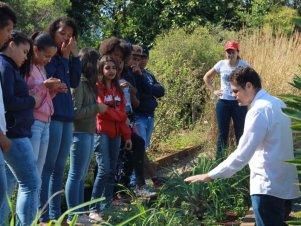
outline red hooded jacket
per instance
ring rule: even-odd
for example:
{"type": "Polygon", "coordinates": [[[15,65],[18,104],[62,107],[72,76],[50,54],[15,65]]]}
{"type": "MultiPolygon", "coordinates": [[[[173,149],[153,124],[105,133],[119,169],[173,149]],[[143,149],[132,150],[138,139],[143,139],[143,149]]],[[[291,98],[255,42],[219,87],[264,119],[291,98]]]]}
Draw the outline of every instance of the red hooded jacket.
{"type": "Polygon", "coordinates": [[[124,95],[117,90],[115,86],[110,89],[106,89],[102,83],[97,83],[98,91],[97,103],[103,103],[109,106],[105,113],[98,113],[96,117],[97,117],[97,122],[96,129],[98,133],[105,133],[110,137],[123,136],[124,139],[127,140],[131,138],[131,131],[129,127],[126,123],[127,116],[126,112],[124,95]]]}

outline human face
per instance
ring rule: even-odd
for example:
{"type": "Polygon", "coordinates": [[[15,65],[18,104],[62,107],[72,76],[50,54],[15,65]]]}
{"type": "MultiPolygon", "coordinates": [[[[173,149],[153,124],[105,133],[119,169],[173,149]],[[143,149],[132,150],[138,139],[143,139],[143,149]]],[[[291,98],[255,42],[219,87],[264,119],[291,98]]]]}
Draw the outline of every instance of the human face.
{"type": "Polygon", "coordinates": [[[73,37],[73,28],[69,26],[67,26],[61,23],[59,29],[55,32],[55,36],[54,39],[58,47],[62,47],[62,46],[64,42],[66,46],[67,45],[71,37],[73,37]]]}
{"type": "Polygon", "coordinates": [[[10,42],[9,47],[11,51],[10,52],[9,57],[11,57],[17,65],[19,67],[21,67],[24,62],[27,58],[27,54],[29,53],[30,48],[30,44],[28,43],[21,43],[18,45],[13,42],[10,42]]]}
{"type": "Polygon", "coordinates": [[[144,54],[141,58],[140,64],[140,68],[143,69],[145,69],[148,62],[148,57],[145,55],[144,54]]]}
{"type": "Polygon", "coordinates": [[[103,75],[105,80],[113,80],[115,78],[117,70],[116,71],[116,66],[114,62],[110,61],[106,62],[103,68],[103,75]]]}
{"type": "Polygon", "coordinates": [[[13,29],[14,23],[10,20],[8,20],[8,24],[5,27],[1,28],[0,29],[0,47],[8,40],[13,29]]]}
{"type": "Polygon", "coordinates": [[[110,55],[116,63],[117,67],[118,73],[121,73],[122,69],[123,71],[124,60],[124,56],[121,50],[122,49],[116,48],[110,55]]]}
{"type": "Polygon", "coordinates": [[[236,61],[238,57],[238,51],[236,50],[231,49],[227,49],[225,52],[226,56],[227,59],[231,61],[236,61]]]}
{"type": "Polygon", "coordinates": [[[136,55],[132,55],[130,62],[130,66],[133,67],[140,67],[141,57],[142,56],[136,55]]]}
{"type": "Polygon", "coordinates": [[[57,48],[55,47],[47,47],[43,50],[40,51],[35,45],[33,49],[34,51],[34,62],[39,65],[43,66],[50,62],[51,58],[56,54],[57,50],[57,48]]]}
{"type": "Polygon", "coordinates": [[[252,102],[254,98],[256,93],[254,89],[252,84],[249,82],[247,82],[244,88],[237,84],[238,83],[234,80],[235,81],[231,81],[232,96],[234,96],[238,102],[239,106],[243,106],[250,105],[252,102]]]}

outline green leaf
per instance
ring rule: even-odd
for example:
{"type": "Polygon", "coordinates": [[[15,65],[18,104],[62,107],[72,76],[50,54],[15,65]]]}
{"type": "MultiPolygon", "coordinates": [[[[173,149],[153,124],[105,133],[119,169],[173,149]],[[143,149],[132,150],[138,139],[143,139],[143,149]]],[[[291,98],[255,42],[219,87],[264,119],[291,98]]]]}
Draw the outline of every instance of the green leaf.
{"type": "Polygon", "coordinates": [[[282,108],[283,112],[291,118],[301,122],[301,112],[294,109],[288,108],[283,108],[283,110],[282,108]]]}
{"type": "Polygon", "coordinates": [[[301,28],[301,19],[299,18],[293,18],[293,22],[297,27],[301,28]]]}
{"type": "Polygon", "coordinates": [[[301,159],[296,159],[292,160],[288,160],[284,162],[295,164],[293,165],[301,166],[301,159]]]}

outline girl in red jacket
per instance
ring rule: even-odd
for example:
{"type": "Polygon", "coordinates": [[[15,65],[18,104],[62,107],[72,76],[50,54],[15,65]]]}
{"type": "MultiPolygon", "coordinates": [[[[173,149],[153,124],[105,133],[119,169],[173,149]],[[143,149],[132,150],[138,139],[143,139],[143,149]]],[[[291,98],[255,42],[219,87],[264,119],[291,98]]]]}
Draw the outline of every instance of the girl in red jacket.
{"type": "Polygon", "coordinates": [[[107,107],[104,113],[97,113],[97,132],[95,142],[95,148],[96,158],[98,165],[98,170],[93,189],[92,196],[92,200],[101,197],[106,197],[105,201],[101,203],[97,203],[90,206],[90,220],[97,222],[102,221],[102,215],[101,213],[103,209],[112,198],[114,182],[114,176],[116,172],[117,162],[120,149],[121,135],[126,142],[124,147],[130,151],[132,145],[131,140],[131,132],[127,123],[127,115],[125,109],[125,100],[123,92],[119,85],[117,74],[115,61],[109,55],[104,55],[101,59],[99,65],[99,69],[102,79],[97,83],[98,91],[98,96],[97,101],[106,105],[107,107]]]}

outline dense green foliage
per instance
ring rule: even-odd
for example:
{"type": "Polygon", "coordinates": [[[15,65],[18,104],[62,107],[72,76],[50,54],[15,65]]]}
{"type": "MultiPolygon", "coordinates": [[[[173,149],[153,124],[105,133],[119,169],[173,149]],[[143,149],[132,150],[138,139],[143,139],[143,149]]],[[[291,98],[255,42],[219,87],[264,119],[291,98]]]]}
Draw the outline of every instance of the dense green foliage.
{"type": "Polygon", "coordinates": [[[60,1],[54,0],[5,0],[17,11],[19,20],[18,27],[23,31],[27,33],[44,29],[49,22],[60,15],[66,14],[72,17],[76,20],[82,35],[80,36],[81,46],[90,46],[97,47],[100,41],[113,35],[130,40],[136,43],[142,43],[152,46],[157,36],[166,33],[171,29],[180,28],[184,28],[189,33],[194,31],[197,27],[209,24],[223,28],[238,30],[243,27],[254,28],[269,26],[277,29],[280,27],[285,29],[289,34],[292,26],[292,18],[297,17],[301,5],[300,1],[280,1],[262,0],[244,1],[238,0],[230,1],[220,0],[216,1],[204,0],[138,0],[134,1],[126,0],[64,0],[60,1]]]}
{"type": "Polygon", "coordinates": [[[71,6],[69,0],[59,0],[61,1],[53,0],[6,0],[6,2],[10,4],[17,14],[18,19],[17,22],[17,29],[22,31],[29,35],[36,31],[42,31],[48,26],[49,22],[53,20],[59,16],[66,15],[66,10],[71,6]]]}
{"type": "Polygon", "coordinates": [[[208,29],[199,27],[193,33],[188,34],[182,29],[174,29],[164,35],[159,36],[156,40],[156,44],[152,49],[150,53],[150,59],[148,68],[157,78],[167,91],[164,97],[159,100],[159,106],[156,113],[157,123],[161,126],[156,128],[156,135],[162,139],[167,137],[171,131],[184,128],[188,128],[198,120],[204,112],[204,106],[207,99],[209,98],[202,78],[206,71],[210,69],[218,60],[222,59],[222,46],[219,42],[220,39],[224,39],[228,32],[220,33],[212,31],[210,33],[208,29]]]}

